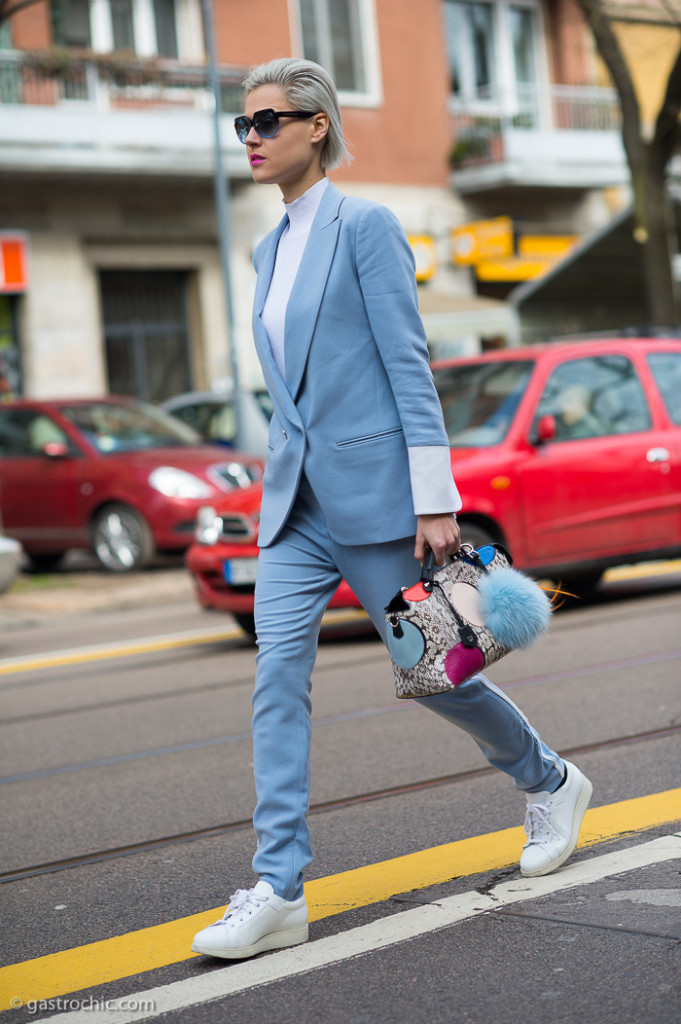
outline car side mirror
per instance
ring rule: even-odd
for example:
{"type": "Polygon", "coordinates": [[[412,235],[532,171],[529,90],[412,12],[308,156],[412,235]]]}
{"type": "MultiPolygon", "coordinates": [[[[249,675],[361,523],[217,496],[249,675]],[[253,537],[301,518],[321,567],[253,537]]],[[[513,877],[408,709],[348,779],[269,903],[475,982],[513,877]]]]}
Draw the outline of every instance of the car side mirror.
{"type": "Polygon", "coordinates": [[[61,459],[66,458],[69,454],[69,447],[65,442],[52,441],[43,445],[41,449],[41,454],[51,459],[61,459]]]}
{"type": "Polygon", "coordinates": [[[555,439],[557,431],[556,420],[553,415],[548,414],[540,417],[537,423],[534,433],[534,439],[536,444],[543,444],[555,439]]]}

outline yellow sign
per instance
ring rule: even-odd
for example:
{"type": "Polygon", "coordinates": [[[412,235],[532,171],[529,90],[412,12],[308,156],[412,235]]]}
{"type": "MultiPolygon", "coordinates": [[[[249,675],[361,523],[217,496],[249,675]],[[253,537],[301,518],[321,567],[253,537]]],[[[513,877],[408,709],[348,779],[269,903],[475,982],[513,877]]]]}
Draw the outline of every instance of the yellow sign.
{"type": "Polygon", "coordinates": [[[451,231],[452,257],[454,263],[461,266],[474,266],[486,259],[511,256],[513,252],[513,225],[510,217],[500,217],[491,220],[471,222],[451,231]]]}
{"type": "Polygon", "coordinates": [[[518,239],[518,254],[523,257],[546,258],[555,259],[565,256],[579,240],[579,236],[575,235],[525,235],[518,239]]]}
{"type": "Polygon", "coordinates": [[[492,282],[518,282],[535,278],[554,266],[555,262],[547,259],[529,258],[518,256],[511,256],[503,259],[487,260],[480,263],[475,268],[476,277],[479,281],[492,282]]]}
{"type": "Polygon", "coordinates": [[[434,240],[432,237],[424,235],[409,235],[408,240],[410,244],[414,255],[416,266],[416,277],[417,281],[421,282],[430,280],[434,275],[437,268],[437,264],[434,240]]]}

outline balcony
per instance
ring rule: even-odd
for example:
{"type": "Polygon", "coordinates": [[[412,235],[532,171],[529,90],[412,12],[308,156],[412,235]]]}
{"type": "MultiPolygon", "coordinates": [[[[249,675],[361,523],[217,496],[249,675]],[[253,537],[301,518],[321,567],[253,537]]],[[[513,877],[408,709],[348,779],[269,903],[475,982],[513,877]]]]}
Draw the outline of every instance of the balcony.
{"type": "MultiPolygon", "coordinates": [[[[114,55],[79,54],[59,50],[34,53],[0,50],[0,171],[129,174],[205,177],[213,171],[213,95],[208,86],[206,67],[114,55]]],[[[235,177],[251,178],[231,122],[240,109],[239,92],[245,69],[220,68],[222,143],[228,170],[235,177]]]]}
{"type": "Polygon", "coordinates": [[[526,85],[508,103],[504,98],[480,97],[468,103],[458,98],[452,100],[451,113],[453,140],[451,152],[452,182],[457,191],[466,194],[504,187],[596,188],[625,184],[629,175],[620,133],[620,111],[615,90],[596,87],[549,85],[542,89],[526,85]]]}

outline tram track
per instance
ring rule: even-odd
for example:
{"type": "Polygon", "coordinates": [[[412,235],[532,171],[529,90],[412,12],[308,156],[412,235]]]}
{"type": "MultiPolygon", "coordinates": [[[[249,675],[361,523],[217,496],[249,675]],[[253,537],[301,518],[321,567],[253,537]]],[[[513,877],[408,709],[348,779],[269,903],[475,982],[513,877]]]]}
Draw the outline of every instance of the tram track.
{"type": "MultiPolygon", "coordinates": [[[[195,698],[202,695],[223,691],[228,692],[244,685],[252,686],[253,677],[252,673],[190,687],[182,687],[137,695],[127,694],[123,697],[92,703],[74,705],[21,715],[5,716],[0,723],[0,728],[39,722],[72,715],[103,712],[124,709],[132,706],[187,697],[195,698]]],[[[666,661],[673,661],[681,658],[681,647],[667,651],[655,652],[609,661],[577,666],[541,674],[503,681],[498,684],[503,690],[531,687],[581,676],[613,671],[666,661]]],[[[381,647],[374,653],[352,661],[352,671],[386,662],[385,650],[381,647]]],[[[316,666],[314,672],[317,678],[329,673],[338,672],[338,665],[331,664],[324,666],[316,666]]],[[[390,705],[381,710],[393,710],[394,706],[390,705]]],[[[141,752],[140,756],[148,756],[147,752],[141,752]]],[[[6,780],[0,777],[0,786],[6,780]]]]}
{"type": "MultiPolygon", "coordinates": [[[[213,838],[251,828],[253,821],[249,818],[186,832],[93,852],[4,872],[0,872],[0,885],[29,878],[151,852],[186,843],[213,838]]],[[[336,811],[370,802],[394,798],[417,792],[460,783],[496,773],[496,769],[488,765],[477,768],[423,780],[339,798],[311,805],[309,811],[310,815],[336,811]]],[[[601,750],[660,740],[679,735],[681,731],[681,723],[669,726],[576,746],[560,751],[564,756],[571,758],[601,750]]]]}

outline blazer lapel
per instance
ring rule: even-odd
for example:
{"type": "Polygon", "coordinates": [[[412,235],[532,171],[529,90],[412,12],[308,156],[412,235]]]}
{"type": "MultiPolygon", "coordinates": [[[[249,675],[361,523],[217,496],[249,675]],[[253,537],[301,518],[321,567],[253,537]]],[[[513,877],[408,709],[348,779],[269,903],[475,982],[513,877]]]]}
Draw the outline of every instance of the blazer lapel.
{"type": "Polygon", "coordinates": [[[268,390],[279,406],[284,418],[300,426],[301,420],[291,396],[274,360],[269,340],[262,319],[262,313],[271,281],[275,263],[278,241],[288,222],[287,215],[273,231],[267,247],[261,250],[255,292],[253,310],[253,335],[268,390]]]}
{"type": "Polygon", "coordinates": [[[310,233],[287,307],[285,322],[285,359],[286,383],[291,396],[296,399],[303,378],[309,350],[326,284],[336,248],[340,224],[338,214],[344,196],[330,184],[326,188],[313,222],[310,233]]]}

